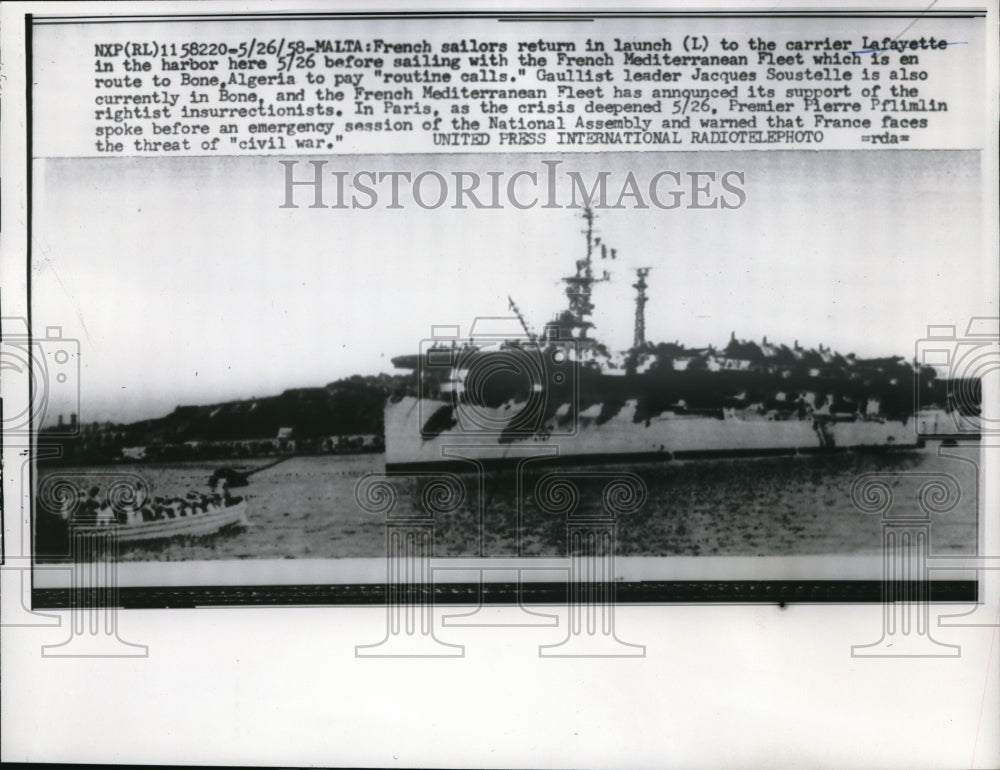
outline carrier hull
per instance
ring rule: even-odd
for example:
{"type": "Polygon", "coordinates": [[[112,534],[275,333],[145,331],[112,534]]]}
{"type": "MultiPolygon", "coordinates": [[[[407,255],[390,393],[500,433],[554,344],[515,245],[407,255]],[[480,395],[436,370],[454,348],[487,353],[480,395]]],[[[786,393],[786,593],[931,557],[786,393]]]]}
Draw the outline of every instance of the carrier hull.
{"type": "Polygon", "coordinates": [[[505,435],[480,429],[479,425],[501,425],[511,406],[490,410],[479,407],[472,419],[464,420],[458,413],[455,427],[431,434],[426,428],[429,417],[450,405],[444,401],[406,397],[385,406],[386,464],[388,468],[429,467],[475,461],[487,464],[506,464],[534,456],[580,463],[634,459],[664,460],[714,456],[741,456],[807,453],[856,449],[915,448],[919,446],[913,422],[860,420],[850,421],[742,419],[733,415],[719,418],[668,413],[636,421],[636,401],[629,401],[612,418],[599,421],[594,408],[563,425],[548,424],[537,430],[505,435]]]}

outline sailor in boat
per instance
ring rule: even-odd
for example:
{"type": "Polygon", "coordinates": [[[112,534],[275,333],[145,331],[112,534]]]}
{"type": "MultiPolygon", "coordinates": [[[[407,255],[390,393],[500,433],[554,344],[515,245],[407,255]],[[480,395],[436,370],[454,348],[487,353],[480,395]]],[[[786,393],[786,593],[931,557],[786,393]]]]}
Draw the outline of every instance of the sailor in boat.
{"type": "MultiPolygon", "coordinates": [[[[219,478],[210,495],[191,490],[183,498],[176,497],[166,498],[159,496],[144,500],[140,506],[129,503],[123,506],[123,510],[117,512],[107,498],[101,499],[99,487],[91,487],[84,497],[74,518],[78,524],[109,526],[116,523],[129,526],[141,523],[201,515],[239,504],[243,498],[233,496],[229,491],[226,478],[219,478]]],[[[69,518],[72,502],[68,500],[63,503],[61,514],[65,518],[69,518]]]]}
{"type": "Polygon", "coordinates": [[[192,515],[196,515],[209,512],[213,509],[212,501],[213,497],[193,490],[187,493],[187,497],[192,515]]]}
{"type": "Polygon", "coordinates": [[[242,497],[236,497],[231,494],[229,490],[229,482],[227,477],[220,476],[216,478],[213,490],[213,497],[217,498],[219,507],[228,507],[237,504],[242,501],[242,497]]]}
{"type": "Polygon", "coordinates": [[[96,519],[97,525],[110,525],[116,521],[116,516],[111,506],[106,499],[99,507],[97,511],[96,519]]]}
{"type": "Polygon", "coordinates": [[[132,503],[127,503],[123,506],[123,510],[118,517],[118,523],[122,524],[126,526],[131,526],[139,523],[144,520],[142,513],[132,503]]]}
{"type": "Polygon", "coordinates": [[[102,507],[99,495],[100,491],[98,487],[94,486],[87,491],[86,496],[79,505],[79,509],[73,514],[74,523],[82,525],[91,525],[99,520],[99,512],[102,507]]]}

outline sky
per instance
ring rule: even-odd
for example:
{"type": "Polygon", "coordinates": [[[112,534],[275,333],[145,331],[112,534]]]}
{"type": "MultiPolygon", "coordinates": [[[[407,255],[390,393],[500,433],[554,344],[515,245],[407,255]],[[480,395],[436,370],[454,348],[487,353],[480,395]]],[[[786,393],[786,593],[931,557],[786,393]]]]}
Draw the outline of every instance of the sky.
{"type": "MultiPolygon", "coordinates": [[[[284,170],[277,157],[147,159],[65,159],[36,161],[32,266],[33,326],[63,326],[63,335],[80,341],[81,420],[129,421],[166,414],[176,406],[272,395],[292,387],[320,386],[344,376],[394,371],[389,358],[415,351],[434,325],[459,325],[464,334],[477,316],[506,316],[510,294],[536,329],[566,305],[559,278],[572,272],[585,248],[579,209],[424,210],[407,201],[403,209],[284,209],[284,170]]],[[[619,256],[597,268],[612,270],[612,280],[594,290],[596,336],[619,350],[633,341],[634,267],[650,266],[646,327],[648,340],[724,346],[730,335],[810,346],[824,344],[846,353],[910,356],[928,324],[964,324],[970,316],[996,314],[992,268],[984,254],[979,152],[975,152],[655,152],[522,155],[440,155],[327,157],[329,170],[364,170],[542,172],[541,160],[557,160],[586,179],[603,169],[619,181],[631,170],[641,181],[660,171],[743,171],[747,203],[735,210],[633,209],[598,211],[596,230],[619,256]]]]}

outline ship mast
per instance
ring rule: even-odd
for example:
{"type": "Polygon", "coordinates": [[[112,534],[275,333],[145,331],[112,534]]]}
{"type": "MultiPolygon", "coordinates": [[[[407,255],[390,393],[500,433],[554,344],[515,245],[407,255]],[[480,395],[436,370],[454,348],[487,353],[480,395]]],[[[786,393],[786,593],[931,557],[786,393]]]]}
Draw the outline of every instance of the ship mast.
{"type": "Polygon", "coordinates": [[[592,292],[594,284],[611,280],[608,271],[603,271],[602,277],[595,277],[593,267],[593,258],[595,246],[601,246],[601,259],[616,259],[616,249],[610,249],[602,243],[600,237],[595,237],[593,225],[595,216],[591,208],[585,208],[583,214],[587,227],[583,232],[586,237],[586,257],[576,261],[576,273],[561,279],[566,285],[565,293],[569,301],[568,308],[564,311],[549,325],[547,337],[567,333],[572,337],[580,341],[595,342],[588,337],[588,332],[594,325],[590,319],[593,312],[592,292]]]}
{"type": "Polygon", "coordinates": [[[643,267],[636,270],[637,280],[633,286],[637,291],[635,317],[634,344],[635,350],[646,346],[645,331],[645,323],[644,308],[648,301],[648,296],[646,292],[648,286],[646,279],[651,267],[643,267]]]}

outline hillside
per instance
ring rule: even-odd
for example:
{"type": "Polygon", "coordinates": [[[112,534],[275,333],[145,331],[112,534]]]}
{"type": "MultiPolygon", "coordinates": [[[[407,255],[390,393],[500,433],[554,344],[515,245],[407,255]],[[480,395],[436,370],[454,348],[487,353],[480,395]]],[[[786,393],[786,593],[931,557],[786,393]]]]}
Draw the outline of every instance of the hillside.
{"type": "Polygon", "coordinates": [[[165,416],[129,424],[99,423],[83,424],[76,436],[60,436],[66,429],[50,428],[41,432],[40,443],[62,445],[64,462],[100,462],[121,459],[124,452],[140,458],[148,453],[171,459],[182,459],[188,456],[221,456],[266,454],[279,447],[274,442],[280,436],[297,451],[328,451],[337,445],[337,437],[374,436],[380,446],[383,432],[383,408],[386,397],[408,387],[409,376],[380,374],[373,376],[354,376],[330,383],[324,387],[289,389],[276,396],[196,406],[179,406],[165,416]]]}

